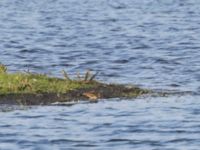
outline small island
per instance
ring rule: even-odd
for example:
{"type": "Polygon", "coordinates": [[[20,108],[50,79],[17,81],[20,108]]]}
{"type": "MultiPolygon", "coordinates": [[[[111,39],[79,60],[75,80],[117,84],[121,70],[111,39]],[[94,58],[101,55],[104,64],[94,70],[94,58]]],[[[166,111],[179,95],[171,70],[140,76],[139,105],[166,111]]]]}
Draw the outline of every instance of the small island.
{"type": "Polygon", "coordinates": [[[67,102],[85,100],[92,101],[96,101],[100,99],[119,98],[132,98],[153,92],[151,90],[143,89],[136,86],[129,86],[118,84],[108,84],[97,81],[95,78],[97,74],[91,74],[89,71],[82,77],[79,76],[77,79],[71,79],[64,70],[63,72],[63,78],[51,77],[47,75],[43,74],[32,73],[28,71],[26,72],[21,72],[9,73],[6,66],[0,63],[0,104],[23,105],[49,105],[53,103],[60,102],[67,102]]]}

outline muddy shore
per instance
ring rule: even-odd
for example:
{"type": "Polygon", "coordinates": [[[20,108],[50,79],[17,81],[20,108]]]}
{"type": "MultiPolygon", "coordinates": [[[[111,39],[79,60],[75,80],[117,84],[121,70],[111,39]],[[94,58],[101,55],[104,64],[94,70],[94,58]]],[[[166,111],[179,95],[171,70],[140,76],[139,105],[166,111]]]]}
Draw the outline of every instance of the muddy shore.
{"type": "Polygon", "coordinates": [[[151,91],[146,90],[136,87],[128,87],[124,85],[104,84],[100,84],[95,87],[89,88],[85,88],[73,90],[66,93],[20,93],[16,94],[16,93],[5,94],[1,94],[0,97],[0,104],[21,105],[51,105],[52,103],[61,102],[82,101],[86,100],[87,101],[97,101],[101,99],[118,98],[131,98],[140,96],[146,94],[147,94],[151,91]]]}

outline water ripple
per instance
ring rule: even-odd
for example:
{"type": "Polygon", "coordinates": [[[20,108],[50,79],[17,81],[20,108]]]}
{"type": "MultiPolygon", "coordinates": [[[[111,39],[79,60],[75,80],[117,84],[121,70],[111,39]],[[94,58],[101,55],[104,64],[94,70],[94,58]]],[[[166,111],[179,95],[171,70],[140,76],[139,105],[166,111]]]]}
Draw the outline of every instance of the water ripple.
{"type": "Polygon", "coordinates": [[[134,84],[153,89],[174,91],[191,91],[186,94],[166,97],[151,97],[126,100],[115,99],[102,101],[94,104],[88,103],[82,103],[56,106],[42,107],[0,106],[1,119],[0,124],[0,149],[199,149],[200,122],[199,117],[200,111],[199,106],[200,80],[199,73],[200,53],[199,16],[200,10],[198,1],[194,0],[187,1],[183,0],[143,0],[137,1],[123,0],[84,0],[80,1],[72,0],[34,0],[30,1],[20,0],[7,1],[2,0],[0,8],[4,12],[0,14],[0,50],[1,54],[0,62],[6,64],[11,71],[24,70],[28,69],[33,72],[50,73],[56,76],[61,76],[60,70],[65,69],[70,75],[74,75],[78,72],[83,73],[89,69],[100,72],[98,79],[107,82],[134,84]]]}

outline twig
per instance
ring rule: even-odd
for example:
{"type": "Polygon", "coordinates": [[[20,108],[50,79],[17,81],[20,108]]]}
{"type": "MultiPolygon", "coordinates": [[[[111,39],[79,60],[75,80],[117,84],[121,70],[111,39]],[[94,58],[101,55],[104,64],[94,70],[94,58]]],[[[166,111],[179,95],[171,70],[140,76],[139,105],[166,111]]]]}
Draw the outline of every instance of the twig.
{"type": "Polygon", "coordinates": [[[90,71],[88,70],[85,75],[84,81],[88,81],[88,79],[90,75],[90,71]]]}
{"type": "Polygon", "coordinates": [[[98,74],[100,72],[95,72],[97,73],[93,74],[89,80],[89,81],[93,81],[98,74]]]}
{"type": "Polygon", "coordinates": [[[71,81],[71,80],[65,70],[62,70],[63,75],[66,80],[71,81]]]}

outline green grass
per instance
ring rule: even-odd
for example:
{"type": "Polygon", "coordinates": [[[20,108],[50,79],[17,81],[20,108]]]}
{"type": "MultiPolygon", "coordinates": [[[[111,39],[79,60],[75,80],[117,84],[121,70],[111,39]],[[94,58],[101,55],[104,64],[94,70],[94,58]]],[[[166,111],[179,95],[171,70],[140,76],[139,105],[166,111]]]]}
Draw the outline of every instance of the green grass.
{"type": "MultiPolygon", "coordinates": [[[[67,76],[66,72],[63,71],[64,78],[60,78],[50,77],[46,75],[42,74],[26,73],[8,73],[7,70],[6,66],[0,64],[0,94],[4,94],[15,93],[15,94],[22,93],[67,93],[68,91],[83,88],[89,88],[94,86],[98,84],[99,83],[93,80],[94,76],[92,76],[89,80],[87,76],[82,80],[72,80],[67,76]]],[[[86,73],[87,75],[88,77],[88,73],[86,73]]]]}

